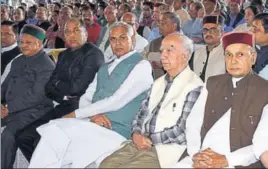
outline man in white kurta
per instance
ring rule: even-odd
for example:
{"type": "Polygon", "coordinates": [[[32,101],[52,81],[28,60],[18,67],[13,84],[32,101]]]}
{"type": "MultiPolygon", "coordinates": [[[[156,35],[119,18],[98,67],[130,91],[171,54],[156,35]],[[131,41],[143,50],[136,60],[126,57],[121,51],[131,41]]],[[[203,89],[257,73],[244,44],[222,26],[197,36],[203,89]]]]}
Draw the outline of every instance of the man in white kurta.
{"type": "MultiPolygon", "coordinates": [[[[254,132],[257,127],[259,118],[263,114],[267,114],[268,110],[268,99],[267,94],[261,94],[268,91],[268,82],[253,73],[251,67],[255,62],[256,56],[252,34],[245,33],[236,33],[228,34],[223,37],[223,45],[225,50],[227,70],[229,74],[215,76],[208,79],[206,87],[202,92],[187,120],[186,127],[187,149],[188,156],[180,161],[174,168],[192,168],[233,168],[238,166],[249,167],[260,167],[257,159],[254,154],[252,140],[254,132]]],[[[263,125],[257,128],[262,133],[268,128],[263,125]]],[[[260,144],[258,146],[264,146],[260,144]]]]}
{"type": "Polygon", "coordinates": [[[223,17],[219,16],[209,15],[203,18],[203,35],[206,46],[204,46],[195,51],[191,61],[190,62],[193,71],[204,81],[206,81],[209,77],[221,74],[224,74],[226,71],[224,57],[224,52],[221,43],[221,38],[223,34],[223,27],[224,21],[223,17]]]}
{"type": "Polygon", "coordinates": [[[137,52],[133,51],[134,33],[133,28],[129,25],[125,23],[117,23],[111,28],[110,37],[109,37],[113,51],[118,57],[112,62],[101,67],[94,80],[89,86],[86,92],[81,98],[79,104],[79,109],[67,115],[62,119],[51,121],[37,129],[37,130],[42,137],[31,159],[30,168],[46,168],[50,167],[57,168],[65,167],[78,168],[84,168],[103,154],[119,147],[122,142],[127,140],[130,136],[131,117],[126,118],[132,114],[134,118],[143,99],[138,100],[136,107],[131,103],[148,91],[153,82],[152,73],[152,69],[148,61],[139,58],[143,58],[137,52]],[[104,95],[114,89],[113,85],[120,81],[120,76],[126,72],[133,62],[137,62],[124,81],[112,95],[96,101],[96,94],[105,90],[104,95]],[[105,66],[108,70],[107,75],[103,74],[105,66]],[[98,84],[101,78],[107,82],[98,84]],[[121,109],[127,111],[122,113],[121,109]],[[140,61],[135,60],[136,56],[140,61]],[[132,104],[132,107],[127,107],[132,104]],[[100,77],[102,74],[104,77],[100,77]],[[133,112],[133,107],[135,108],[133,112]]]}
{"type": "MultiPolygon", "coordinates": [[[[135,36],[136,42],[134,46],[134,50],[135,50],[140,53],[142,53],[143,52],[145,47],[149,44],[148,41],[137,33],[138,26],[136,21],[136,17],[135,14],[131,13],[132,12],[128,12],[124,14],[121,19],[122,21],[127,23],[132,26],[135,31],[135,36]]],[[[108,62],[115,58],[116,57],[113,52],[110,45],[109,46],[105,51],[104,54],[106,62],[108,62]]]]}

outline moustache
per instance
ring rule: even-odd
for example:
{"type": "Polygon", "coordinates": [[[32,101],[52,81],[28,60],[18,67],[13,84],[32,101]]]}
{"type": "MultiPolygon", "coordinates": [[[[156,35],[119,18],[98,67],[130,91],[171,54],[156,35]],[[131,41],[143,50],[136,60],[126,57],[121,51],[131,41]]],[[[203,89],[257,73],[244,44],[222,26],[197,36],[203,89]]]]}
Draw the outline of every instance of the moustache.
{"type": "Polygon", "coordinates": [[[205,36],[206,40],[208,38],[212,38],[212,36],[210,35],[205,36]]]}

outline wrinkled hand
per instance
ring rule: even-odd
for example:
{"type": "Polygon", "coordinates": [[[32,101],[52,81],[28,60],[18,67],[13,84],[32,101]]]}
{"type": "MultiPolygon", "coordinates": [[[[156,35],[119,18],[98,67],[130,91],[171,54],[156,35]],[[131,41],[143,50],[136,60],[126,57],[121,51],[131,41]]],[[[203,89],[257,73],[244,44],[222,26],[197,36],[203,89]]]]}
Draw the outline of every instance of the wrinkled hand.
{"type": "Polygon", "coordinates": [[[1,118],[6,118],[4,117],[8,116],[8,108],[1,104],[1,118]]]}
{"type": "Polygon", "coordinates": [[[193,167],[196,168],[224,168],[229,166],[228,162],[225,156],[217,153],[212,150],[209,148],[201,152],[194,155],[193,160],[194,162],[193,167]]]}
{"type": "Polygon", "coordinates": [[[97,115],[90,117],[91,121],[99,125],[107,128],[110,129],[112,128],[112,125],[109,119],[104,115],[97,115]]]}
{"type": "Polygon", "coordinates": [[[71,112],[73,113],[70,113],[62,117],[63,118],[76,118],[75,112],[71,112]]]}
{"type": "Polygon", "coordinates": [[[135,133],[133,133],[132,138],[134,143],[139,150],[144,149],[148,149],[152,147],[152,141],[148,138],[142,135],[135,133]]]}

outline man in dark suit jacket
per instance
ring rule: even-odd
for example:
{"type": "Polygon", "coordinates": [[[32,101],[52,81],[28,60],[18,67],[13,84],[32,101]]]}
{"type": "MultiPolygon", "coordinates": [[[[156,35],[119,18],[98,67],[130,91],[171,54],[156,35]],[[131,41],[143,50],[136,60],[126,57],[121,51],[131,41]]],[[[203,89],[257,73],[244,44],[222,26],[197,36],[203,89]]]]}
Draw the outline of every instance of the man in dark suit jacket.
{"type": "Polygon", "coordinates": [[[45,8],[43,7],[38,7],[36,13],[36,17],[38,21],[37,24],[37,26],[45,30],[46,32],[47,30],[51,25],[47,19],[47,12],[45,8]]]}
{"type": "Polygon", "coordinates": [[[1,45],[2,49],[1,50],[1,75],[2,75],[6,67],[10,62],[12,60],[21,53],[18,46],[17,45],[17,41],[18,27],[13,22],[9,21],[3,21],[1,25],[1,45]]]}
{"type": "Polygon", "coordinates": [[[1,127],[5,126],[5,128],[1,134],[1,168],[12,168],[14,162],[17,149],[18,148],[15,139],[16,135],[27,126],[43,116],[45,113],[53,108],[52,100],[46,97],[44,88],[54,69],[55,65],[44,51],[42,43],[45,37],[45,31],[38,27],[31,25],[25,25],[21,32],[21,37],[20,48],[23,54],[12,62],[12,65],[10,71],[1,86],[1,127]]]}
{"type": "Polygon", "coordinates": [[[36,130],[40,126],[54,119],[60,118],[63,116],[72,112],[78,108],[79,102],[80,97],[84,94],[88,86],[94,79],[95,75],[100,67],[104,62],[104,58],[103,54],[96,46],[91,43],[86,43],[87,39],[87,33],[83,23],[76,19],[69,19],[66,24],[65,35],[66,43],[71,47],[61,53],[60,53],[56,68],[53,73],[49,81],[46,85],[45,89],[47,96],[58,103],[59,103],[54,109],[49,112],[39,120],[25,129],[22,133],[18,134],[17,143],[20,148],[27,159],[30,160],[35,147],[38,142],[40,137],[36,130]]]}

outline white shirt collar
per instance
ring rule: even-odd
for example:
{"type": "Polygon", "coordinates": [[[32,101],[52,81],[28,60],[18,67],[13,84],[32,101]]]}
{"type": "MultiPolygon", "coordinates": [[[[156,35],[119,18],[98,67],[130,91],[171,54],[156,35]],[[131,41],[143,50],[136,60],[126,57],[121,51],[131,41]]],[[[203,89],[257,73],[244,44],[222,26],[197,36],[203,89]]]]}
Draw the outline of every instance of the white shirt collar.
{"type": "Polygon", "coordinates": [[[9,51],[13,49],[17,46],[17,41],[16,43],[8,47],[3,47],[2,49],[2,53],[9,51]]]}
{"type": "Polygon", "coordinates": [[[242,79],[243,79],[243,77],[239,78],[232,77],[233,87],[236,88],[237,87],[236,83],[242,79]]]}
{"type": "Polygon", "coordinates": [[[134,50],[118,58],[117,56],[114,61],[119,62],[120,62],[127,58],[136,52],[135,50],[134,50]]]}

